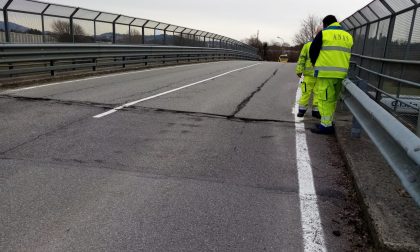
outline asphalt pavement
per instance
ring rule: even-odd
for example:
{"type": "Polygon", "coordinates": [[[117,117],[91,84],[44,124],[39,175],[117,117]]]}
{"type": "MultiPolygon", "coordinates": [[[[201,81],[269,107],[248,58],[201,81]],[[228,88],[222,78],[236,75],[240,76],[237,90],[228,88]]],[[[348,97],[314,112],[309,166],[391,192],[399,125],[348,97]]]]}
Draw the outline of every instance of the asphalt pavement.
{"type": "Polygon", "coordinates": [[[0,219],[0,251],[352,251],[365,249],[364,234],[357,225],[359,206],[354,197],[354,191],[334,136],[312,135],[309,129],[315,121],[308,116],[303,122],[297,121],[293,112],[298,83],[293,64],[230,61],[179,66],[121,73],[5,91],[0,94],[0,219]],[[315,186],[313,195],[302,194],[303,188],[310,182],[315,186]],[[301,179],[302,164],[313,174],[303,174],[306,180],[301,179]]]}

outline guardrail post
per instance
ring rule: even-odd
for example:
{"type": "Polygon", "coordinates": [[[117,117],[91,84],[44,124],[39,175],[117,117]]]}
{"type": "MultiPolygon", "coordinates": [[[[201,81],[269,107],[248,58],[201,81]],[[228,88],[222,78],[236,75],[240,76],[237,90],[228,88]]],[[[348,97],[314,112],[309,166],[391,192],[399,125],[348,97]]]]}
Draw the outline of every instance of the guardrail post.
{"type": "MultiPolygon", "coordinates": [[[[14,69],[13,64],[9,64],[11,63],[7,64],[10,66],[8,66],[9,70],[13,70],[14,69]]],[[[13,74],[10,74],[9,77],[13,77],[13,74]]]]}
{"type": "Polygon", "coordinates": [[[351,60],[350,65],[348,73],[348,77],[349,79],[354,81],[356,79],[357,73],[356,75],[357,67],[357,63],[352,61],[351,60]]]}
{"type": "Polygon", "coordinates": [[[351,138],[358,139],[356,138],[361,138],[362,131],[362,127],[358,121],[356,120],[354,116],[353,116],[351,132],[351,138]]]}
{"type": "Polygon", "coordinates": [[[419,110],[417,125],[417,131],[416,132],[418,137],[420,137],[420,112],[419,110]]]}
{"type": "MultiPolygon", "coordinates": [[[[361,138],[361,135],[363,131],[362,127],[355,117],[353,116],[352,122],[351,137],[354,138],[361,138]]],[[[365,93],[367,92],[368,88],[368,87],[367,83],[363,80],[360,80],[355,82],[355,84],[365,93]]]]}
{"type": "MultiPolygon", "coordinates": [[[[55,76],[55,70],[51,69],[50,74],[52,75],[50,76],[55,76]]],[[[50,67],[54,67],[54,62],[52,59],[50,62],[50,67]]]]}

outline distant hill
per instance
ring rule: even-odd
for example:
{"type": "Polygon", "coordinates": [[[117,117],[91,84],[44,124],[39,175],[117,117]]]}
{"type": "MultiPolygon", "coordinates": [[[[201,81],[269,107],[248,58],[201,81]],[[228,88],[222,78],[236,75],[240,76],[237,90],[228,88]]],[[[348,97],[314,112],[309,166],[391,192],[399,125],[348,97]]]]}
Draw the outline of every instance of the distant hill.
{"type": "MultiPolygon", "coordinates": [[[[30,28],[14,23],[10,22],[8,23],[9,25],[9,30],[11,30],[21,32],[25,32],[30,29],[30,28]]],[[[2,21],[0,21],[0,29],[5,29],[5,23],[2,21]]]]}

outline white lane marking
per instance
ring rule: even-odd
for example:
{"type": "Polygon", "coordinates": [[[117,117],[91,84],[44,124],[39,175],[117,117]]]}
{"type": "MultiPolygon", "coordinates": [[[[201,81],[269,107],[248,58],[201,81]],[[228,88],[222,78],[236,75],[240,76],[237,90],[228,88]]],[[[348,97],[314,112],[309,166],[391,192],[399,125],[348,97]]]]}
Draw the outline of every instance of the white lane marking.
{"type": "Polygon", "coordinates": [[[92,80],[105,78],[109,77],[113,77],[127,75],[141,73],[146,72],[150,72],[154,71],[171,69],[197,65],[211,64],[216,62],[209,62],[205,63],[200,63],[190,64],[175,66],[167,67],[148,69],[136,71],[124,72],[126,73],[110,74],[101,76],[85,78],[81,79],[66,81],[62,82],[58,82],[47,84],[29,87],[17,89],[13,89],[5,91],[1,93],[0,94],[7,94],[24,91],[33,89],[46,87],[60,85],[78,82],[92,80]]]}
{"type": "Polygon", "coordinates": [[[212,77],[192,83],[181,87],[177,88],[148,97],[122,105],[106,112],[99,114],[93,117],[98,119],[116,112],[119,110],[132,106],[139,103],[159,97],[168,94],[187,88],[193,86],[224,76],[229,74],[256,66],[261,64],[263,63],[259,63],[233,70],[212,77]]]}
{"type": "Polygon", "coordinates": [[[314,182],[310,156],[309,156],[304,123],[302,118],[297,118],[298,106],[298,102],[301,96],[301,89],[298,88],[296,96],[296,103],[293,112],[295,116],[296,144],[296,154],[298,175],[301,222],[303,237],[304,252],[327,251],[324,237],[324,233],[319,212],[318,203],[314,182]]]}

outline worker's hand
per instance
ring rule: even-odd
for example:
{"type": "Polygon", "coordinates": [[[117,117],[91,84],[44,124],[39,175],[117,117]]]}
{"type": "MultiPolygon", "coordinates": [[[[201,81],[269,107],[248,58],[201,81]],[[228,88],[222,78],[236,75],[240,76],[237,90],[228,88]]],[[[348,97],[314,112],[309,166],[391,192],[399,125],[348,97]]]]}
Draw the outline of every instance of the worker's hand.
{"type": "Polygon", "coordinates": [[[298,77],[301,78],[302,77],[302,73],[297,74],[298,77]]]}

